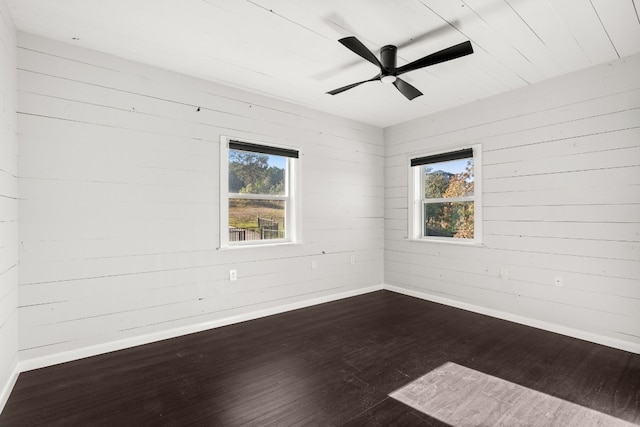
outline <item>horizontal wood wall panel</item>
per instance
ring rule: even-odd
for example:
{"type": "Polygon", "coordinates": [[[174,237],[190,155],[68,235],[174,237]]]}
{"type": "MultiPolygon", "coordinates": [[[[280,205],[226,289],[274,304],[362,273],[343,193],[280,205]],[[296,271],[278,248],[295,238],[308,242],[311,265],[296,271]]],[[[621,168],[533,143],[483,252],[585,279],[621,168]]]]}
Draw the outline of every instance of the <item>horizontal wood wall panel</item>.
{"type": "Polygon", "coordinates": [[[569,188],[557,188],[544,190],[518,191],[504,191],[484,192],[483,197],[484,206],[534,206],[547,205],[551,206],[556,205],[580,205],[591,204],[595,205],[606,204],[636,204],[640,203],[640,194],[637,190],[638,185],[631,182],[618,185],[614,193],[605,185],[596,186],[594,185],[585,186],[584,191],[573,191],[569,188]]]}
{"type": "MultiPolygon", "coordinates": [[[[201,270],[198,276],[182,272],[157,278],[167,281],[153,287],[134,284],[134,280],[104,279],[90,279],[66,283],[60,286],[61,292],[55,292],[46,285],[33,285],[26,296],[20,296],[23,301],[27,296],[33,298],[32,302],[19,307],[26,313],[39,312],[39,316],[25,316],[25,326],[43,326],[74,321],[83,318],[96,318],[118,313],[133,313],[138,310],[189,303],[215,304],[228,297],[254,291],[259,293],[266,289],[270,290],[300,286],[309,281],[316,283],[329,278],[335,273],[352,279],[360,273],[359,269],[334,257],[333,261],[322,257],[318,262],[318,269],[312,271],[307,263],[297,262],[292,265],[289,271],[283,271],[282,264],[278,265],[279,269],[244,271],[232,288],[226,285],[228,272],[219,267],[212,266],[209,271],[201,270]],[[98,296],[102,302],[99,307],[92,306],[91,301],[98,296]],[[176,286],[181,288],[182,297],[177,300],[174,294],[176,286]],[[130,297],[125,301],[118,295],[126,292],[130,297]],[[305,274],[305,280],[296,279],[295,274],[305,274]],[[331,273],[323,272],[322,267],[331,268],[331,273]],[[42,313],[40,305],[46,305],[48,310],[42,313]],[[110,292],[103,289],[105,284],[109,285],[110,292]],[[48,302],[40,302],[45,296],[48,302]],[[255,281],[258,276],[261,280],[255,281]]],[[[104,325],[108,329],[114,325],[104,325]]]]}
{"type": "Polygon", "coordinates": [[[612,277],[604,272],[600,274],[567,271],[564,267],[543,262],[534,266],[527,264],[516,264],[514,259],[501,260],[499,252],[492,255],[497,259],[487,259],[487,257],[478,257],[479,259],[469,259],[462,263],[456,258],[447,256],[426,254],[424,255],[412,253],[389,251],[386,256],[386,261],[401,264],[413,265],[422,260],[426,260],[428,265],[438,262],[437,270],[463,271],[494,279],[500,279],[501,285],[505,289],[512,285],[511,280],[538,285],[545,289],[552,285],[553,278],[557,275],[563,275],[565,288],[580,291],[634,299],[640,298],[640,289],[637,285],[637,279],[612,277]],[[507,278],[501,277],[501,270],[504,266],[508,268],[507,278]],[[607,277],[606,284],[601,278],[607,277]]]}
{"type": "MultiPolygon", "coordinates": [[[[524,144],[521,137],[527,137],[529,155],[527,159],[549,159],[549,150],[551,146],[557,158],[568,155],[638,147],[634,143],[640,136],[640,125],[635,124],[629,128],[629,122],[624,122],[622,127],[605,130],[600,130],[595,133],[585,133],[585,129],[580,127],[567,136],[567,131],[550,132],[550,136],[540,135],[541,130],[550,130],[545,127],[535,132],[523,132],[515,137],[513,132],[498,136],[492,138],[495,147],[485,151],[484,165],[491,165],[523,161],[518,152],[524,144]],[[607,147],[603,147],[602,142],[604,136],[608,142],[607,147]],[[513,143],[514,139],[521,144],[512,146],[507,144],[513,143]]],[[[401,154],[387,159],[386,167],[405,166],[410,155],[401,154]]],[[[637,106],[634,105],[634,109],[630,111],[632,125],[637,121],[637,106]]],[[[637,93],[633,91],[634,98],[638,98],[637,93]]]]}
{"type": "Polygon", "coordinates": [[[17,100],[17,72],[16,32],[9,11],[4,2],[0,1],[0,412],[8,397],[4,392],[8,393],[13,382],[18,359],[18,267],[19,261],[18,238],[18,131],[16,114],[17,100]]]}
{"type": "MultiPolygon", "coordinates": [[[[200,114],[215,113],[222,115],[222,125],[227,125],[235,118],[252,118],[257,128],[264,124],[279,125],[282,137],[303,132],[330,136],[325,143],[336,146],[347,139],[361,142],[361,149],[377,152],[377,144],[372,141],[378,137],[378,129],[337,117],[332,124],[322,123],[322,114],[308,110],[293,111],[287,103],[247,93],[244,99],[238,99],[236,90],[229,88],[205,88],[195,80],[183,84],[180,88],[157,84],[157,77],[163,74],[163,70],[145,70],[142,75],[135,66],[120,61],[115,68],[111,56],[97,52],[86,52],[86,61],[73,60],[75,47],[70,45],[65,48],[56,47],[54,42],[46,41],[37,50],[22,45],[18,51],[20,78],[37,79],[39,75],[46,80],[26,82],[29,88],[23,90],[89,104],[115,108],[155,115],[166,113],[168,119],[192,117],[197,107],[201,107],[200,114]],[[39,61],[45,55],[52,68],[44,71],[38,67],[39,61]],[[73,99],[63,95],[70,91],[78,93],[73,99]],[[49,48],[57,50],[55,55],[50,54],[49,48]],[[64,87],[69,84],[75,87],[64,87]]],[[[255,129],[244,129],[248,133],[258,134],[255,129]]],[[[25,34],[23,38],[32,37],[25,34]]]]}
{"type": "MultiPolygon", "coordinates": [[[[570,140],[596,134],[603,135],[636,127],[638,104],[634,103],[630,106],[618,106],[614,111],[593,113],[589,108],[601,102],[611,102],[607,97],[591,99],[575,111],[563,108],[549,110],[543,110],[533,113],[516,115],[499,121],[491,121],[487,123],[466,127],[450,133],[427,135],[407,141],[396,147],[387,147],[387,153],[392,156],[403,155],[424,151],[425,144],[432,146],[431,150],[440,150],[451,144],[469,145],[489,138],[496,142],[491,148],[495,150],[547,142],[570,140]],[[538,119],[541,114],[546,120],[538,119]],[[534,120],[534,125],[528,120],[534,120]]],[[[638,90],[634,88],[633,92],[637,95],[638,90]]]]}
{"type": "Polygon", "coordinates": [[[187,145],[192,147],[205,146],[207,143],[198,143],[194,141],[183,141],[181,151],[177,143],[175,147],[163,147],[162,142],[157,138],[149,138],[149,144],[142,144],[142,137],[136,143],[128,146],[116,143],[106,149],[99,144],[103,138],[89,141],[77,141],[69,140],[61,147],[56,150],[48,146],[51,141],[46,138],[26,137],[24,143],[25,147],[23,153],[31,155],[36,159],[40,158],[41,162],[46,164],[46,159],[66,160],[74,166],[74,161],[69,161],[68,154],[66,158],[61,152],[61,148],[72,154],[77,158],[82,157],[87,157],[87,163],[91,163],[99,167],[136,167],[142,169],[169,169],[168,164],[172,162],[171,166],[176,172],[193,173],[205,171],[206,163],[210,162],[212,158],[217,159],[217,155],[207,158],[198,157],[184,151],[184,146],[187,145]],[[147,155],[133,156],[127,156],[123,154],[124,150],[132,145],[145,149],[147,155]],[[44,145],[43,149],[39,150],[35,149],[39,145],[44,145]],[[28,152],[34,150],[33,154],[28,152]]]}
{"type": "MultiPolygon", "coordinates": [[[[129,310],[97,314],[89,313],[84,317],[29,327],[33,331],[26,340],[21,337],[21,346],[35,354],[47,354],[54,348],[62,348],[73,349],[81,342],[93,345],[103,342],[115,333],[151,331],[157,332],[166,329],[167,325],[181,327],[208,321],[212,318],[224,318],[241,314],[248,308],[255,310],[265,309],[276,302],[283,303],[294,302],[303,294],[308,300],[326,293],[328,280],[331,284],[330,288],[334,293],[354,283],[363,288],[370,279],[358,273],[354,273],[335,278],[328,274],[291,283],[280,283],[276,286],[255,288],[250,287],[234,292],[219,293],[211,297],[189,298],[184,296],[169,303],[139,307],[129,310]],[[243,304],[230,304],[239,298],[243,299],[243,304]]],[[[74,307],[76,313],[83,315],[82,308],[74,307]]]]}
{"type": "Polygon", "coordinates": [[[630,228],[628,224],[615,222],[581,222],[559,221],[555,222],[545,221],[519,221],[485,221],[483,224],[484,233],[488,235],[519,236],[542,237],[551,237],[561,239],[570,239],[604,241],[631,242],[640,242],[640,222],[636,228],[630,228]]]}
{"type": "Polygon", "coordinates": [[[640,341],[640,147],[640,83],[636,76],[640,71],[640,56],[636,55],[485,100],[386,129],[385,196],[385,283],[406,289],[452,299],[459,302],[559,325],[638,345],[640,341]],[[408,241],[407,236],[408,203],[407,199],[408,159],[417,154],[457,148],[481,142],[483,151],[483,246],[468,246],[408,241]],[[563,287],[554,286],[555,276],[563,276],[563,287]]]}
{"type": "Polygon", "coordinates": [[[294,247],[279,253],[266,253],[262,251],[252,251],[239,261],[235,250],[209,251],[194,251],[144,254],[139,255],[56,261],[42,260],[25,261],[26,274],[21,274],[21,288],[22,304],[29,305],[58,301],[55,295],[65,295],[69,292],[97,292],[103,287],[106,292],[110,292],[108,284],[113,282],[111,286],[123,285],[135,289],[140,286],[144,289],[167,286],[171,286],[177,283],[199,283],[217,281],[228,281],[228,269],[243,265],[247,268],[264,263],[282,268],[281,262],[288,263],[291,268],[301,273],[308,273],[312,261],[320,262],[320,258],[335,256],[338,263],[343,263],[353,255],[356,261],[356,269],[360,269],[359,264],[363,262],[378,261],[379,248],[366,249],[356,252],[352,249],[334,254],[310,253],[301,255],[294,247]],[[78,290],[78,281],[91,284],[78,290]],[[31,268],[36,264],[40,269],[31,268]]]}
{"type": "Polygon", "coordinates": [[[484,184],[484,191],[491,192],[498,192],[552,190],[560,188],[566,189],[573,188],[577,191],[583,191],[584,187],[599,186],[604,182],[615,182],[622,186],[632,185],[636,185],[640,183],[640,167],[636,166],[631,166],[612,169],[596,169],[581,171],[563,172],[556,174],[544,174],[532,176],[516,176],[498,177],[491,179],[485,179],[484,184]]]}
{"type": "MultiPolygon", "coordinates": [[[[541,141],[530,145],[527,149],[530,154],[528,160],[541,159],[551,159],[548,154],[551,146],[557,157],[551,157],[555,159],[573,155],[600,152],[622,149],[633,148],[637,146],[632,142],[640,137],[640,125],[636,125],[631,127],[614,130],[607,132],[605,137],[607,141],[607,145],[603,146],[602,141],[604,133],[600,133],[587,135],[581,135],[562,139],[541,141]]],[[[523,160],[518,155],[518,147],[507,147],[485,152],[488,158],[484,164],[489,165],[511,162],[519,162],[523,160]]]]}
{"type": "MultiPolygon", "coordinates": [[[[602,221],[635,224],[637,224],[640,217],[640,204],[629,204],[619,203],[607,205],[606,204],[596,205],[567,205],[563,206],[553,205],[529,206],[485,207],[483,210],[487,220],[497,220],[552,221],[595,222],[602,221]]],[[[628,230],[632,231],[633,227],[628,230]]]]}
{"type": "MultiPolygon", "coordinates": [[[[486,175],[486,179],[493,179],[508,176],[512,177],[564,173],[602,169],[624,168],[629,167],[640,166],[640,146],[609,150],[571,156],[567,156],[545,159],[530,160],[500,164],[487,165],[482,171],[486,175]]],[[[638,114],[640,117],[640,110],[638,114]]]]}
{"type": "Polygon", "coordinates": [[[486,237],[486,245],[508,249],[519,249],[525,247],[527,251],[554,254],[572,255],[583,257],[612,259],[616,259],[634,261],[640,259],[640,247],[633,242],[626,242],[602,240],[572,239],[563,239],[539,237],[504,236],[495,235],[486,237]]]}
{"type": "Polygon", "coordinates": [[[580,256],[532,252],[523,247],[518,250],[497,248],[468,248],[449,249],[438,243],[435,248],[424,247],[429,245],[417,242],[389,239],[385,240],[385,251],[398,251],[404,256],[408,253],[416,253],[420,258],[426,255],[454,258],[459,264],[469,257],[489,263],[501,262],[506,266],[514,265],[523,266],[539,266],[543,268],[566,272],[590,274],[599,276],[640,280],[640,272],[637,261],[630,260],[610,259],[600,257],[594,258],[580,256]]]}
{"type": "Polygon", "coordinates": [[[155,332],[212,321],[380,284],[382,280],[384,183],[381,172],[384,165],[383,131],[377,128],[87,50],[26,34],[18,35],[18,119],[21,137],[19,165],[22,271],[20,277],[20,356],[25,359],[49,355],[155,332]],[[219,147],[221,135],[295,147],[300,151],[302,243],[283,246],[219,250],[219,147]],[[229,269],[238,270],[238,281],[229,283],[229,269]]]}
{"type": "MultiPolygon", "coordinates": [[[[561,288],[555,289],[552,285],[536,283],[531,281],[520,281],[516,279],[504,280],[498,277],[489,277],[457,270],[434,268],[430,266],[413,266],[409,267],[404,263],[399,263],[395,267],[389,260],[385,265],[395,270],[404,267],[403,274],[419,277],[428,282],[437,281],[444,282],[445,286],[450,284],[466,286],[470,283],[474,283],[474,287],[497,293],[514,294],[519,298],[547,299],[556,303],[560,303],[570,300],[573,305],[597,311],[602,311],[627,317],[632,320],[636,308],[632,298],[624,296],[609,295],[598,293],[592,293],[573,288],[561,288]]],[[[634,324],[634,331],[639,330],[634,324]]]]}
{"type": "MultiPolygon", "coordinates": [[[[593,258],[618,259],[634,261],[639,258],[637,241],[618,241],[607,239],[564,238],[537,236],[498,234],[485,233],[485,245],[507,249],[514,249],[527,248],[522,251],[541,253],[559,254],[593,258]]],[[[407,234],[405,230],[388,230],[384,233],[387,238],[404,239],[407,234]]]]}

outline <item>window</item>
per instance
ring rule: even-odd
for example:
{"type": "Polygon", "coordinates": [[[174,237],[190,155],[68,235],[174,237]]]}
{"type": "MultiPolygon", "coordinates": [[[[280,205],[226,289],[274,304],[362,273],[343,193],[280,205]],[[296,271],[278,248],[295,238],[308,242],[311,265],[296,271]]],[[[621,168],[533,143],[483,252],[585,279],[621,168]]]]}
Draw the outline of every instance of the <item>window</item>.
{"type": "Polygon", "coordinates": [[[296,165],[299,151],[288,148],[235,140],[223,137],[221,143],[221,247],[292,242],[296,241],[296,210],[295,203],[296,165]]]}
{"type": "Polygon", "coordinates": [[[481,243],[482,234],[481,229],[481,148],[479,144],[469,148],[411,158],[410,163],[409,198],[410,206],[409,237],[415,240],[481,243]]]}

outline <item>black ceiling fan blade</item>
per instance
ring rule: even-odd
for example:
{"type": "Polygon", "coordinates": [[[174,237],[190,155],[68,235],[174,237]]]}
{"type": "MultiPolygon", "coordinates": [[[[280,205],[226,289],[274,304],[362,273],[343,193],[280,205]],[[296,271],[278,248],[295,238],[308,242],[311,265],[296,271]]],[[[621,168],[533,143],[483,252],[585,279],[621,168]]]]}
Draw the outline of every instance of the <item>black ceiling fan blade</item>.
{"type": "Polygon", "coordinates": [[[417,97],[423,95],[419,90],[410,84],[400,78],[396,78],[396,79],[393,83],[394,85],[407,99],[412,100],[417,97]]]}
{"type": "Polygon", "coordinates": [[[473,48],[470,41],[466,41],[457,45],[452,46],[435,53],[426,56],[396,69],[394,74],[399,75],[411,71],[454,59],[473,53],[473,48]]]}
{"type": "Polygon", "coordinates": [[[335,95],[355,87],[367,82],[378,80],[381,78],[378,76],[376,76],[370,79],[358,82],[345,86],[326,92],[328,94],[335,95]]]}
{"type": "Polygon", "coordinates": [[[354,36],[351,36],[340,39],[339,42],[352,51],[366,60],[377,66],[382,70],[382,66],[376,56],[363,44],[354,36]]]}

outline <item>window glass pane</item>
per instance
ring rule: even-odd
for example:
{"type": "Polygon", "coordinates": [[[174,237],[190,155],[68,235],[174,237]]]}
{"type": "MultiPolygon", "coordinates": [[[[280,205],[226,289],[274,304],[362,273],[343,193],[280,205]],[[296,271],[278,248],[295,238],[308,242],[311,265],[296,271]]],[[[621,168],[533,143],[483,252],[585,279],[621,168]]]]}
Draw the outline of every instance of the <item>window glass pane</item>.
{"type": "Polygon", "coordinates": [[[474,204],[472,200],[467,202],[424,203],[424,237],[433,236],[443,237],[464,238],[472,239],[474,236],[474,204]]]}
{"type": "Polygon", "coordinates": [[[229,241],[233,242],[251,240],[258,240],[281,239],[285,238],[285,201],[281,200],[261,200],[229,198],[229,241]]]}
{"type": "Polygon", "coordinates": [[[286,188],[285,181],[286,173],[287,157],[239,150],[229,150],[229,193],[282,195],[286,195],[286,188]]]}
{"type": "Polygon", "coordinates": [[[429,164],[423,166],[424,176],[424,198],[447,198],[473,196],[474,186],[473,158],[463,159],[429,164]]]}

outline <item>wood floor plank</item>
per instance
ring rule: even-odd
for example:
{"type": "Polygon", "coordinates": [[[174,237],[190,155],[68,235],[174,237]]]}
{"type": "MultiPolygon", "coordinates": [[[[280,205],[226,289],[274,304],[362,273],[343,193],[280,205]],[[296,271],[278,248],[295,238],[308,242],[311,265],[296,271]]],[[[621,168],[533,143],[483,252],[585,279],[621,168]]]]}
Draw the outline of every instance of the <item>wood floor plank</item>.
{"type": "Polygon", "coordinates": [[[640,425],[640,355],[630,353],[386,291],[380,291],[364,295],[49,367],[21,374],[0,418],[0,426],[68,426],[72,425],[117,426],[355,425],[447,425],[391,398],[389,394],[444,364],[450,362],[640,425]]]}

